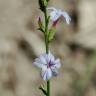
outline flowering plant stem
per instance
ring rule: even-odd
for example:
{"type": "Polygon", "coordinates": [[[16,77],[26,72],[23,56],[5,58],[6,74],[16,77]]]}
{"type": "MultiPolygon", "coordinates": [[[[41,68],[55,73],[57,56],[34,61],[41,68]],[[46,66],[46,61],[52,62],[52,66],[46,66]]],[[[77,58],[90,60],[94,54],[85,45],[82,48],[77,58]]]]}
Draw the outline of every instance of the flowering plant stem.
{"type": "MultiPolygon", "coordinates": [[[[46,53],[47,55],[49,51],[49,47],[48,36],[48,21],[47,10],[45,8],[45,14],[44,12],[45,20],[45,41],[46,49],[46,53]]],[[[47,83],[47,96],[50,96],[50,80],[48,80],[47,83]]]]}
{"type": "Polygon", "coordinates": [[[49,52],[49,45],[54,38],[56,30],[55,32],[55,29],[57,28],[55,28],[60,17],[63,16],[68,24],[69,24],[71,19],[70,18],[68,14],[67,13],[60,10],[55,9],[54,7],[48,8],[47,9],[48,3],[51,0],[38,0],[39,2],[38,1],[40,9],[43,13],[44,17],[44,23],[40,17],[39,16],[38,23],[39,26],[38,30],[39,30],[43,33],[44,37],[46,51],[47,52],[42,54],[37,58],[36,58],[33,64],[41,69],[41,78],[42,76],[43,80],[46,80],[46,89],[45,86],[44,88],[45,84],[44,85],[42,84],[39,88],[43,93],[46,96],[50,96],[50,86],[51,86],[50,82],[50,78],[54,76],[57,76],[58,74],[58,70],[61,66],[60,59],[56,59],[52,54],[53,53],[49,52]],[[52,25],[50,26],[49,27],[50,20],[52,21],[52,25]],[[48,12],[46,11],[50,10],[51,11],[49,15],[47,14],[48,12]]]}
{"type": "Polygon", "coordinates": [[[70,20],[70,18],[68,14],[67,13],[60,10],[55,9],[54,7],[48,8],[47,8],[49,0],[37,0],[39,1],[39,5],[40,9],[43,13],[44,17],[44,23],[40,17],[39,16],[38,23],[39,27],[38,30],[39,30],[43,33],[44,37],[46,52],[47,53],[42,54],[37,58],[35,59],[34,64],[36,66],[40,68],[41,68],[41,75],[44,81],[45,79],[47,84],[46,87],[47,87],[46,89],[43,85],[38,88],[43,92],[43,94],[46,96],[50,96],[50,78],[54,76],[57,76],[58,74],[58,70],[60,67],[61,66],[60,59],[55,59],[54,55],[51,54],[51,52],[49,52],[49,45],[54,38],[55,32],[56,32],[55,29],[57,28],[55,28],[58,21],[61,16],[63,16],[68,24],[69,24],[70,20]],[[52,22],[52,23],[51,27],[49,27],[50,19],[52,22]],[[47,14],[48,12],[46,11],[50,10],[51,11],[49,15],[47,14]]]}
{"type": "Polygon", "coordinates": [[[50,96],[50,81],[48,79],[47,84],[47,96],[50,96]]]}

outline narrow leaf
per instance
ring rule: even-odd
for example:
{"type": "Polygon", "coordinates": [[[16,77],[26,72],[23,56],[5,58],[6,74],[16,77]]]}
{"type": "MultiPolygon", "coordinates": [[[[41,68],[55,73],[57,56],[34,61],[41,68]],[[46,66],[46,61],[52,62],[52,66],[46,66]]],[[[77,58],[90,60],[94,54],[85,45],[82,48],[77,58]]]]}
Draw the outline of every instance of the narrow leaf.
{"type": "Polygon", "coordinates": [[[43,94],[47,96],[47,92],[44,88],[40,86],[39,88],[43,93],[43,94]]]}
{"type": "Polygon", "coordinates": [[[52,27],[49,32],[48,37],[49,42],[51,42],[53,40],[55,33],[55,29],[56,28],[52,27]]]}
{"type": "Polygon", "coordinates": [[[45,31],[41,28],[36,29],[39,30],[44,33],[45,31]]]}

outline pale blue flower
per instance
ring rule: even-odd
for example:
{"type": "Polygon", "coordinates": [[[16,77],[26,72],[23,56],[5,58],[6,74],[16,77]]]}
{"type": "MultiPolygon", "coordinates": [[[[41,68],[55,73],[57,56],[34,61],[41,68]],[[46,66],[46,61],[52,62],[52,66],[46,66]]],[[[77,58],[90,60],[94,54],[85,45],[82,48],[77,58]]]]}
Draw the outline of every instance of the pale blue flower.
{"type": "Polygon", "coordinates": [[[48,80],[53,76],[57,76],[58,74],[58,70],[60,67],[61,66],[60,61],[59,59],[55,59],[55,58],[51,53],[50,51],[47,55],[46,53],[40,55],[39,57],[35,59],[34,65],[40,68],[41,70],[41,75],[44,80],[48,80]]]}
{"type": "Polygon", "coordinates": [[[50,14],[50,19],[54,22],[58,20],[59,18],[63,16],[67,24],[70,24],[71,19],[67,12],[65,11],[63,11],[59,9],[53,8],[55,7],[49,7],[51,8],[46,8],[51,11],[50,14]]]}

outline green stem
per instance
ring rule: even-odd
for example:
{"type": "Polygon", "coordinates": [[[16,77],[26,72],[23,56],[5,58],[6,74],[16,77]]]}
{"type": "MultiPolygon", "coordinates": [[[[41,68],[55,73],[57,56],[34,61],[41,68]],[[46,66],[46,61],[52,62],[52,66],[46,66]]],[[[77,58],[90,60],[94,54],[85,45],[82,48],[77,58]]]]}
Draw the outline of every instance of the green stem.
{"type": "MultiPolygon", "coordinates": [[[[45,40],[46,50],[47,55],[49,51],[49,47],[48,36],[48,23],[47,19],[48,21],[47,11],[46,9],[44,14],[45,18],[45,35],[44,33],[45,37],[45,40]]],[[[47,96],[50,96],[50,81],[48,79],[47,84],[47,96]]]]}
{"type": "Polygon", "coordinates": [[[48,20],[47,11],[46,9],[44,14],[45,18],[45,35],[44,33],[45,37],[45,41],[46,49],[46,53],[48,54],[49,49],[48,36],[48,25],[47,18],[48,20]]]}
{"type": "MultiPolygon", "coordinates": [[[[47,96],[50,96],[50,81],[49,80],[47,81],[47,96]]],[[[49,51],[49,46],[48,46],[49,45],[48,42],[46,42],[46,53],[48,54],[48,51],[49,51]]],[[[47,40],[46,40],[47,41],[47,40]]]]}
{"type": "Polygon", "coordinates": [[[47,84],[47,96],[50,96],[50,81],[48,79],[47,84]]]}

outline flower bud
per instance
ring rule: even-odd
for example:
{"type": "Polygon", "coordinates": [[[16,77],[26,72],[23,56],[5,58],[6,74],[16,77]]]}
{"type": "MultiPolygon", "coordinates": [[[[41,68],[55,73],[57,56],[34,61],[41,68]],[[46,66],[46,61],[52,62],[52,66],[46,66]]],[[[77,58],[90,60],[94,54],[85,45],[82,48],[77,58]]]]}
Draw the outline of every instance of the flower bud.
{"type": "Polygon", "coordinates": [[[39,17],[38,22],[39,28],[37,29],[43,32],[44,32],[44,27],[40,17],[39,17]]]}
{"type": "Polygon", "coordinates": [[[42,22],[40,17],[39,16],[38,23],[39,27],[42,27],[42,22]]]}
{"type": "Polygon", "coordinates": [[[39,4],[40,8],[41,11],[45,12],[47,5],[49,0],[39,0],[39,4]]]}

